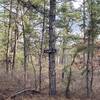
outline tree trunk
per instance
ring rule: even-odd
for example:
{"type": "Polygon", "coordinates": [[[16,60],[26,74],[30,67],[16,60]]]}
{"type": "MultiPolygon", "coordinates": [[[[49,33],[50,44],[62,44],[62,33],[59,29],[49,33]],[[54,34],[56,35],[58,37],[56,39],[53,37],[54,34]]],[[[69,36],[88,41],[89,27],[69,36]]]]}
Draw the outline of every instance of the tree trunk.
{"type": "MultiPolygon", "coordinates": [[[[56,7],[56,0],[50,0],[50,5],[49,20],[49,50],[55,49],[55,40],[56,42],[55,35],[55,21],[56,7]]],[[[50,54],[49,52],[49,94],[52,96],[56,95],[56,77],[55,62],[55,53],[51,52],[50,54]]]]}
{"type": "Polygon", "coordinates": [[[13,74],[13,70],[15,70],[15,65],[16,57],[16,53],[17,41],[18,28],[17,24],[16,21],[17,23],[18,11],[18,7],[19,7],[17,2],[16,13],[15,25],[15,29],[14,40],[15,38],[14,43],[13,52],[13,56],[12,69],[12,76],[13,74]]]}
{"type": "Polygon", "coordinates": [[[8,27],[7,40],[7,45],[6,58],[6,71],[8,74],[9,70],[9,59],[8,61],[9,57],[9,46],[10,40],[9,40],[11,29],[11,19],[12,15],[11,17],[12,5],[12,0],[10,1],[10,5],[9,18],[9,23],[8,27]]]}
{"type": "MultiPolygon", "coordinates": [[[[27,43],[25,30],[24,21],[22,16],[22,24],[23,36],[24,46],[23,44],[24,48],[24,86],[26,89],[26,85],[27,75],[27,71],[26,73],[27,69],[27,43]]],[[[24,8],[23,11],[24,13],[24,8]]]]}
{"type": "Polygon", "coordinates": [[[71,82],[72,70],[70,66],[70,73],[69,71],[68,81],[66,89],[66,97],[69,97],[70,96],[69,92],[70,94],[70,84],[71,82]]]}
{"type": "Polygon", "coordinates": [[[91,0],[91,9],[90,13],[91,23],[91,35],[92,33],[91,38],[91,44],[93,48],[92,47],[91,56],[91,74],[90,87],[90,91],[93,92],[93,88],[92,90],[93,86],[93,82],[94,76],[93,78],[94,74],[94,67],[93,63],[94,49],[94,36],[92,35],[96,32],[93,30],[95,27],[95,25],[94,20],[95,22],[94,17],[95,15],[93,11],[93,2],[94,4],[93,0],[91,0]]]}
{"type": "MultiPolygon", "coordinates": [[[[43,20],[43,24],[42,35],[40,39],[40,49],[39,62],[40,68],[39,72],[40,70],[39,75],[39,89],[41,92],[41,84],[42,86],[41,82],[42,83],[41,79],[42,75],[42,62],[43,50],[44,37],[45,27],[45,14],[44,12],[43,20]]],[[[44,11],[45,13],[45,9],[46,1],[44,0],[44,11]]]]}
{"type": "Polygon", "coordinates": [[[34,82],[35,90],[37,90],[37,81],[36,74],[36,70],[33,62],[34,62],[32,58],[32,55],[30,55],[30,58],[33,69],[34,73],[33,71],[34,75],[34,82]]]}

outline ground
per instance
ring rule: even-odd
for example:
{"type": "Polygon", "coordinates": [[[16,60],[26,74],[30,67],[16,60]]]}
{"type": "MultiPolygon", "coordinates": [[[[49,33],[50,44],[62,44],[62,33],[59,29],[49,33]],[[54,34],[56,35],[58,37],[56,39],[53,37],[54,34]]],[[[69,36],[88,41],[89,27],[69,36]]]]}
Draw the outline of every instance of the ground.
{"type": "MultiPolygon", "coordinates": [[[[68,98],[65,97],[65,91],[66,83],[62,82],[61,75],[61,68],[62,70],[61,66],[58,66],[56,72],[57,70],[57,95],[53,97],[50,97],[48,94],[48,73],[47,75],[48,71],[48,67],[47,67],[43,69],[42,78],[43,82],[42,80],[42,92],[40,94],[38,93],[33,94],[29,92],[22,93],[21,95],[16,96],[16,98],[12,100],[100,100],[100,83],[99,85],[100,81],[100,74],[99,70],[96,70],[94,75],[93,94],[91,97],[92,98],[86,98],[85,81],[86,83],[85,78],[85,76],[82,76],[80,73],[80,71],[74,71],[73,73],[72,82],[70,88],[71,92],[70,93],[70,97],[68,98]]],[[[10,73],[9,74],[5,74],[5,72],[1,67],[0,70],[1,68],[0,77],[0,100],[11,100],[11,99],[11,95],[12,96],[17,93],[15,92],[22,91],[24,88],[24,86],[23,73],[19,71],[20,72],[16,72],[14,76],[12,77],[10,73]]],[[[26,83],[27,89],[34,89],[35,91],[34,78],[32,72],[29,71],[27,75],[28,76],[27,79],[28,79],[26,83]]],[[[37,78],[37,85],[38,83],[38,76],[37,78]]]]}

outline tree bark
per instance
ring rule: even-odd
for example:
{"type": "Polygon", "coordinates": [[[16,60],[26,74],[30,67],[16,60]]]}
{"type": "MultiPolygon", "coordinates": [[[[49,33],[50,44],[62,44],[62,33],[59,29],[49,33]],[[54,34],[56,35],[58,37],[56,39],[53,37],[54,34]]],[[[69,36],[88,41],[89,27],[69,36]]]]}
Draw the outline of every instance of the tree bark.
{"type": "MultiPolygon", "coordinates": [[[[55,49],[55,41],[56,43],[55,34],[55,21],[56,7],[56,0],[50,0],[50,4],[49,19],[49,50],[54,49],[55,49]]],[[[49,52],[49,95],[53,96],[56,95],[56,77],[55,62],[55,53],[51,52],[50,54],[49,52]]]]}
{"type": "Polygon", "coordinates": [[[66,89],[66,97],[69,97],[70,96],[69,92],[70,94],[70,87],[72,74],[72,70],[70,66],[70,73],[69,71],[68,81],[66,89]]]}
{"type": "MultiPolygon", "coordinates": [[[[41,92],[42,79],[41,80],[42,74],[42,62],[43,52],[43,48],[44,38],[45,26],[45,14],[44,12],[43,18],[43,22],[42,35],[40,39],[40,49],[39,62],[40,68],[39,72],[40,70],[39,75],[39,89],[41,92]]],[[[45,13],[45,9],[46,1],[44,0],[44,11],[45,13]]]]}
{"type": "Polygon", "coordinates": [[[8,27],[7,40],[7,45],[6,58],[6,71],[8,74],[9,70],[9,46],[10,40],[9,40],[11,29],[11,22],[12,14],[11,16],[12,6],[12,0],[10,1],[10,5],[9,18],[9,23],[8,27]]]}
{"type": "MultiPolygon", "coordinates": [[[[24,85],[26,89],[26,85],[27,75],[27,43],[25,30],[24,21],[23,16],[22,18],[22,27],[23,33],[23,37],[24,45],[23,43],[24,56],[24,85]]],[[[24,8],[23,11],[24,13],[24,8]]]]}
{"type": "Polygon", "coordinates": [[[16,12],[16,16],[15,19],[16,17],[15,22],[15,29],[14,40],[15,38],[14,43],[13,52],[13,56],[12,69],[12,76],[13,74],[13,70],[15,70],[16,57],[16,53],[17,41],[18,28],[17,24],[16,21],[17,23],[18,11],[18,7],[19,7],[17,2],[16,12]]]}

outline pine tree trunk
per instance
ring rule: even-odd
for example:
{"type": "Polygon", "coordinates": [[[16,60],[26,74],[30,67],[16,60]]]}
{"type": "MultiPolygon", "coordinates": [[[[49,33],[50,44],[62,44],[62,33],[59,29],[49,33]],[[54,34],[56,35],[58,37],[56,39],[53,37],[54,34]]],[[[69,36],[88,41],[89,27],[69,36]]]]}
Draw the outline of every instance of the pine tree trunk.
{"type": "MultiPolygon", "coordinates": [[[[43,22],[42,35],[40,41],[40,49],[39,62],[40,68],[39,72],[40,70],[39,75],[39,89],[41,92],[42,79],[41,80],[42,76],[42,62],[43,50],[44,37],[45,28],[45,12],[43,17],[43,22]]],[[[45,11],[45,9],[46,1],[44,0],[44,13],[45,11]]]]}
{"type": "Polygon", "coordinates": [[[6,58],[6,71],[8,74],[9,70],[9,48],[10,40],[9,40],[11,29],[11,22],[12,14],[11,16],[12,6],[12,0],[10,1],[10,5],[9,18],[9,23],[8,27],[7,40],[7,45],[6,58]]]}
{"type": "Polygon", "coordinates": [[[69,71],[68,81],[66,89],[66,97],[69,97],[70,95],[70,87],[72,74],[72,70],[70,66],[70,73],[69,71]]]}
{"type": "Polygon", "coordinates": [[[14,43],[13,52],[13,56],[12,69],[12,77],[13,75],[13,70],[15,70],[15,66],[16,58],[16,53],[17,41],[18,28],[17,24],[16,21],[17,23],[18,11],[18,7],[19,7],[17,2],[16,12],[17,14],[16,13],[15,25],[15,29],[14,40],[15,38],[14,43]]]}
{"type": "MultiPolygon", "coordinates": [[[[22,16],[22,26],[23,34],[23,38],[24,44],[23,45],[24,49],[23,47],[24,55],[24,86],[26,89],[26,85],[27,75],[27,43],[25,30],[24,21],[22,16]]],[[[24,12],[24,9],[23,10],[24,12]]]]}
{"type": "MultiPolygon", "coordinates": [[[[56,6],[56,0],[50,0],[50,5],[49,20],[49,50],[54,49],[55,49],[55,40],[56,42],[55,37],[55,20],[56,6]]],[[[49,94],[52,96],[56,95],[56,77],[55,62],[55,53],[51,52],[50,54],[49,52],[49,94]]]]}

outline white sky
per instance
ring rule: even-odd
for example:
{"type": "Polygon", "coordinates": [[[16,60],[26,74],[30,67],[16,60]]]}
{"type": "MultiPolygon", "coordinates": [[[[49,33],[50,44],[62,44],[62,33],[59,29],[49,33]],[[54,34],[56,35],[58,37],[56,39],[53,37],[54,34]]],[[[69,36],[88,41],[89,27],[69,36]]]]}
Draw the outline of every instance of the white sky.
{"type": "MultiPolygon", "coordinates": [[[[80,7],[81,4],[82,6],[83,0],[76,0],[74,1],[73,2],[74,8],[76,9],[80,7]]],[[[80,33],[80,28],[78,24],[79,23],[74,23],[73,28],[73,33],[75,34],[76,33],[80,33]]]]}
{"type": "Polygon", "coordinates": [[[83,1],[84,0],[77,0],[73,2],[73,4],[75,8],[75,9],[79,8],[83,1]]]}

